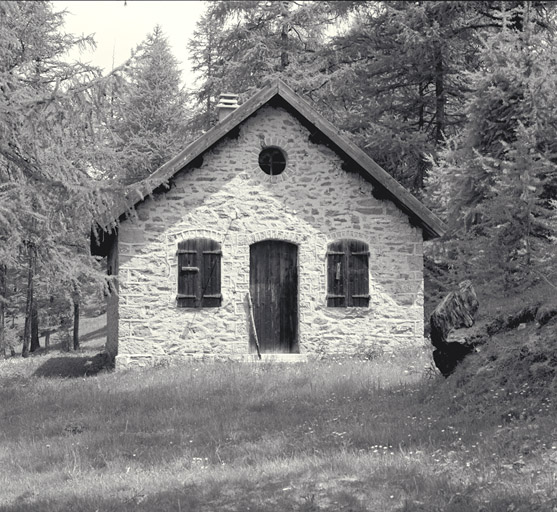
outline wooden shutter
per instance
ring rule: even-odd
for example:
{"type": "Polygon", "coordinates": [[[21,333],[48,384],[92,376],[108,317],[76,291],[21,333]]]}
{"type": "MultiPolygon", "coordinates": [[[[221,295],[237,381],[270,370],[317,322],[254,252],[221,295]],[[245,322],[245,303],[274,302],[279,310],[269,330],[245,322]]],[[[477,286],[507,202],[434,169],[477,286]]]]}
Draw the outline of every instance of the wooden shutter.
{"type": "Polygon", "coordinates": [[[345,285],[346,281],[346,256],[342,241],[329,244],[327,255],[328,288],[327,303],[328,307],[346,307],[346,301],[345,285]]]}
{"type": "Polygon", "coordinates": [[[186,307],[191,308],[198,307],[197,302],[199,283],[200,278],[196,239],[183,241],[178,244],[178,286],[177,305],[180,307],[186,307]]]}
{"type": "Polygon", "coordinates": [[[366,243],[355,240],[340,240],[329,244],[327,255],[327,267],[328,281],[327,306],[332,307],[367,307],[369,303],[369,249],[366,243]]]}
{"type": "Polygon", "coordinates": [[[201,239],[200,247],[201,251],[200,255],[202,263],[201,276],[201,283],[200,298],[202,307],[217,307],[221,305],[222,298],[221,291],[221,252],[219,243],[208,239],[201,239]]]}
{"type": "Polygon", "coordinates": [[[370,297],[369,292],[369,252],[367,243],[354,240],[347,241],[348,271],[348,287],[349,295],[347,299],[348,306],[361,307],[368,307],[370,297]]]}
{"type": "Polygon", "coordinates": [[[178,285],[177,306],[182,307],[194,308],[203,307],[217,307],[221,305],[221,252],[219,243],[209,239],[195,238],[178,243],[178,285]]]}

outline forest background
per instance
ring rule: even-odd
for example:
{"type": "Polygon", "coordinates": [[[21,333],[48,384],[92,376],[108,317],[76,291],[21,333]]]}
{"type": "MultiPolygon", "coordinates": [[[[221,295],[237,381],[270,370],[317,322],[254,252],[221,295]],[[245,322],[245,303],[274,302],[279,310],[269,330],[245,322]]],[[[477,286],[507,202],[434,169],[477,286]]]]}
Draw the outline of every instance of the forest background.
{"type": "Polygon", "coordinates": [[[242,103],[267,82],[280,77],[447,223],[447,235],[426,246],[426,311],[464,277],[500,295],[518,294],[541,281],[556,287],[557,110],[556,3],[536,1],[302,2],[288,1],[210,2],[183,52],[188,53],[198,80],[185,86],[162,27],[155,26],[126,63],[107,74],[93,66],[67,59],[70,49],[94,44],[93,39],[63,33],[64,12],[57,12],[50,2],[2,2],[0,13],[0,357],[18,352],[25,356],[39,347],[39,333],[58,328],[67,347],[79,348],[78,323],[81,306],[92,297],[100,304],[111,283],[89,251],[90,228],[107,206],[216,123],[215,107],[221,92],[237,92],[242,103]]]}

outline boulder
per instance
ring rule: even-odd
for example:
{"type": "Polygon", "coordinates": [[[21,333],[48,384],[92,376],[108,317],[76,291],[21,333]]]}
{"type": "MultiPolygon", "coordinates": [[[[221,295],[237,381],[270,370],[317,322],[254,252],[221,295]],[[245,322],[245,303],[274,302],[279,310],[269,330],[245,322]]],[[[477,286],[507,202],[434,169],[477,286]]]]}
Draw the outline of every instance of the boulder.
{"type": "Polygon", "coordinates": [[[433,352],[434,362],[438,368],[445,377],[451,374],[462,359],[474,350],[474,344],[466,342],[448,342],[448,337],[452,330],[464,327],[468,328],[474,326],[474,317],[479,307],[479,303],[471,281],[467,280],[460,283],[457,290],[449,293],[434,310],[430,318],[430,333],[431,341],[436,350],[433,352]]]}
{"type": "Polygon", "coordinates": [[[474,351],[474,346],[454,342],[450,342],[440,348],[437,348],[433,353],[433,357],[435,364],[442,374],[446,377],[450,375],[461,361],[463,360],[465,356],[474,351]]]}
{"type": "Polygon", "coordinates": [[[539,308],[536,314],[536,321],[540,327],[546,324],[553,318],[557,315],[557,304],[551,304],[549,305],[545,305],[539,308]]]}
{"type": "Polygon", "coordinates": [[[471,281],[467,280],[460,283],[457,291],[450,292],[440,303],[435,309],[431,315],[430,320],[430,325],[431,329],[430,334],[432,344],[437,348],[443,347],[447,342],[447,337],[452,330],[464,327],[471,327],[474,323],[474,316],[478,309],[479,305],[476,294],[473,288],[471,281]]]}
{"type": "Polygon", "coordinates": [[[538,319],[538,312],[540,308],[540,304],[535,304],[533,305],[528,305],[515,313],[504,317],[498,317],[486,326],[486,331],[489,337],[499,333],[516,329],[523,324],[525,325],[538,319]]]}

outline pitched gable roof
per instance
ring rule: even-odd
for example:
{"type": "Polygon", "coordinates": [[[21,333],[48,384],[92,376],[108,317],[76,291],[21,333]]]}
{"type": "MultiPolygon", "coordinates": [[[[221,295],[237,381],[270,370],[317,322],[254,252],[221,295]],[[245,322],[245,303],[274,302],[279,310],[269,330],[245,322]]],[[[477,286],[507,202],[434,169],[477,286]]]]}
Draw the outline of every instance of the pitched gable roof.
{"type": "Polygon", "coordinates": [[[344,137],[340,133],[332,124],[314,110],[310,104],[298,95],[282,81],[277,80],[261,90],[239,107],[225,119],[188,146],[181,152],[158,169],[150,176],[138,184],[137,195],[128,195],[126,201],[116,207],[105,226],[115,219],[121,219],[131,208],[136,206],[155,190],[164,184],[177,173],[221,140],[264,105],[271,104],[285,108],[296,116],[313,134],[318,135],[319,141],[329,145],[366,179],[372,183],[380,197],[391,200],[409,216],[411,222],[423,229],[423,234],[425,241],[442,235],[445,231],[444,223],[439,219],[416,198],[363,151],[344,137]]]}

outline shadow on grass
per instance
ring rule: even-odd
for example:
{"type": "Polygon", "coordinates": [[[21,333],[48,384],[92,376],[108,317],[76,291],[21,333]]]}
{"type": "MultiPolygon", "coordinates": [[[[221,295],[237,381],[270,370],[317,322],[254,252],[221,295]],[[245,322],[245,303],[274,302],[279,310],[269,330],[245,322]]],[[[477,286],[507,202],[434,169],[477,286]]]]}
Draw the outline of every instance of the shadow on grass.
{"type": "Polygon", "coordinates": [[[114,361],[109,354],[103,351],[92,356],[70,356],[50,357],[34,371],[34,376],[52,378],[71,378],[93,376],[101,372],[114,370],[114,361]]]}
{"type": "Polygon", "coordinates": [[[80,336],[80,342],[86,342],[94,339],[101,338],[106,338],[107,334],[107,327],[105,324],[104,326],[96,330],[87,333],[80,336]]]}
{"type": "Polygon", "coordinates": [[[38,367],[34,373],[35,376],[44,377],[57,377],[61,378],[74,377],[84,377],[87,373],[87,368],[86,363],[92,358],[88,357],[63,356],[61,357],[51,357],[38,367]]]}

